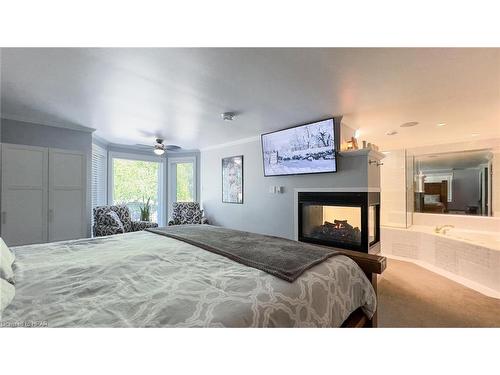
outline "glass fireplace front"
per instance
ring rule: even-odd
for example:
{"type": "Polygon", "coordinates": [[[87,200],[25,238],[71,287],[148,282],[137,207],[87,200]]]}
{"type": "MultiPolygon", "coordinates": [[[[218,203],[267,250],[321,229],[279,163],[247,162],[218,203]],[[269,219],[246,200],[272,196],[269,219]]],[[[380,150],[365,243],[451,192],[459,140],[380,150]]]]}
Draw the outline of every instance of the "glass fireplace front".
{"type": "Polygon", "coordinates": [[[324,242],[340,242],[356,246],[361,246],[361,207],[333,206],[328,205],[302,204],[302,236],[318,240],[324,242]]]}
{"type": "Polygon", "coordinates": [[[380,193],[346,192],[300,192],[298,196],[298,240],[308,242],[365,252],[377,252],[379,247],[380,231],[379,217],[380,213],[380,193]]]}

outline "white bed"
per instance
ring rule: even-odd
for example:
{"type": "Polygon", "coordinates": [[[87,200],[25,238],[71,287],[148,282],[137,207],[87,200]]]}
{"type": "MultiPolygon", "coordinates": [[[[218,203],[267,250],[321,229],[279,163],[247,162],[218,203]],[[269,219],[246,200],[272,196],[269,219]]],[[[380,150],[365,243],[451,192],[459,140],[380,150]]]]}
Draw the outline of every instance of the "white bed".
{"type": "Polygon", "coordinates": [[[308,270],[292,283],[181,241],[148,232],[135,232],[115,236],[18,247],[10,249],[17,256],[14,264],[15,282],[15,298],[4,311],[1,318],[3,326],[25,325],[29,322],[48,327],[339,327],[350,314],[359,308],[370,318],[376,310],[376,295],[370,282],[355,262],[344,255],[334,256],[308,270]]]}

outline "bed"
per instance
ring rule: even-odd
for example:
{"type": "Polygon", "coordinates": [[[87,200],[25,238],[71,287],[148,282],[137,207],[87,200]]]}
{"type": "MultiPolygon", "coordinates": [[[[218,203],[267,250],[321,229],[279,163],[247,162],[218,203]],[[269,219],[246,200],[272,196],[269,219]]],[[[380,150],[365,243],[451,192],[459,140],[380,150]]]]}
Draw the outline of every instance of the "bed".
{"type": "Polygon", "coordinates": [[[446,213],[448,209],[447,205],[448,189],[448,180],[443,180],[442,182],[436,183],[425,183],[424,186],[425,190],[423,212],[426,213],[446,213]]]}
{"type": "Polygon", "coordinates": [[[376,326],[376,275],[385,269],[385,258],[372,255],[343,251],[303,272],[295,281],[290,282],[256,268],[245,265],[187,242],[147,231],[141,231],[105,237],[17,247],[11,249],[15,256],[15,298],[1,316],[2,326],[31,325],[54,327],[342,327],[376,326]]]}

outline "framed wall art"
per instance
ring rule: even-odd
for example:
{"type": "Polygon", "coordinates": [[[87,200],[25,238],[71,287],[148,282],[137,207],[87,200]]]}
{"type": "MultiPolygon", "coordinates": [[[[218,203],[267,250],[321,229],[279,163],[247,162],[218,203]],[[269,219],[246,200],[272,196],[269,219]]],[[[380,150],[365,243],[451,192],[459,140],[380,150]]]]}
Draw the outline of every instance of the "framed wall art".
{"type": "Polygon", "coordinates": [[[222,158],[222,203],[230,203],[243,204],[243,155],[222,158]]]}

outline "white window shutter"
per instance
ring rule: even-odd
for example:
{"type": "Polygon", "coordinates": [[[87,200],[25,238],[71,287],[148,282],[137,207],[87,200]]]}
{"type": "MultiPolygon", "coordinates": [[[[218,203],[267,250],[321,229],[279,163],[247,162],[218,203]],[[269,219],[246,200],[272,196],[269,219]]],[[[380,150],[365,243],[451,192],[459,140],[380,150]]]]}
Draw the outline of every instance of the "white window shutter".
{"type": "Polygon", "coordinates": [[[98,206],[107,204],[107,151],[103,148],[93,143],[92,150],[92,208],[98,206]]]}

